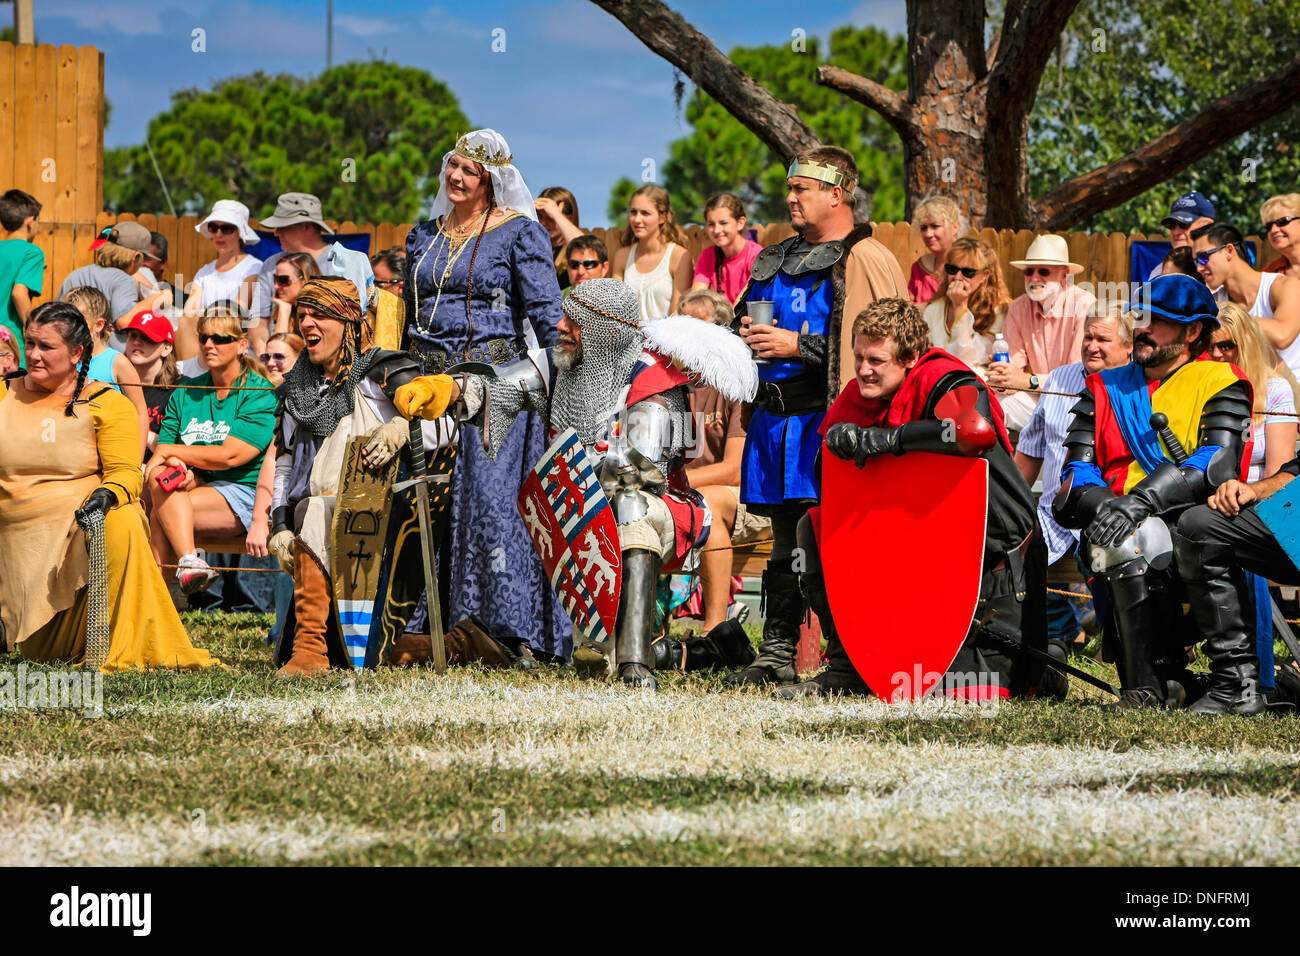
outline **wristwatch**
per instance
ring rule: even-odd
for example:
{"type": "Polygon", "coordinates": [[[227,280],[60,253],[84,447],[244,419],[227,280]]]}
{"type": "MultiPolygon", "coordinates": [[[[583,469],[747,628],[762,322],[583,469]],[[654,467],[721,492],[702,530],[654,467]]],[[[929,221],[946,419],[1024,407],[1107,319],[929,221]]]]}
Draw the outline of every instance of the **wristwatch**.
{"type": "Polygon", "coordinates": [[[1040,386],[1040,378],[1035,374],[1031,374],[1029,378],[1029,388],[1036,391],[1040,386]]]}

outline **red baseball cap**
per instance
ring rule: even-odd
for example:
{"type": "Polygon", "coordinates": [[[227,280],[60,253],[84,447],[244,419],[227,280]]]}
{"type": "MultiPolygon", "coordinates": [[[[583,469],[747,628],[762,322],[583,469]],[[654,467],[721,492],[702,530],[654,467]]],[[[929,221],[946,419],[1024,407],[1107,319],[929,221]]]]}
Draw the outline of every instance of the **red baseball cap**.
{"type": "Polygon", "coordinates": [[[135,330],[143,334],[156,343],[166,342],[174,344],[174,330],[170,319],[162,313],[146,310],[136,315],[123,331],[135,330]]]}

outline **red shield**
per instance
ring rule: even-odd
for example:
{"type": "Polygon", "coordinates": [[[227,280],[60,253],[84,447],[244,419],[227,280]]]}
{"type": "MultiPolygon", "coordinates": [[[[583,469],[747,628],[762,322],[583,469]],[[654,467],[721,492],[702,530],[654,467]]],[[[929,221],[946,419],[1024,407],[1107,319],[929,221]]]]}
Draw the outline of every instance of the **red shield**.
{"type": "Polygon", "coordinates": [[[969,630],[979,597],[986,525],[988,464],[983,458],[912,452],[899,457],[879,456],[869,459],[864,468],[824,452],[820,545],[828,597],[841,641],[859,674],[878,697],[891,701],[917,699],[933,688],[952,663],[969,630]]]}
{"type": "Polygon", "coordinates": [[[517,503],[527,529],[555,591],[584,639],[601,644],[614,633],[621,583],[621,553],[615,519],[583,445],[571,428],[561,433],[523,483],[517,503]]]}

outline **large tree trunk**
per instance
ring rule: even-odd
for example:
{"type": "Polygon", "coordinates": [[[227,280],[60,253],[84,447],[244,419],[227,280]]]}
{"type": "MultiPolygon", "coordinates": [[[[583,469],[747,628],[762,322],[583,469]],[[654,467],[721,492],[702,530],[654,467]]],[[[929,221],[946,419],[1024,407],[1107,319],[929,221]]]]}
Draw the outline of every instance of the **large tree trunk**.
{"type": "Polygon", "coordinates": [[[987,214],[988,184],[985,154],[988,121],[983,82],[985,61],[983,0],[908,0],[908,95],[914,132],[904,140],[907,201],[906,214],[910,220],[919,199],[936,192],[956,198],[972,223],[983,223],[987,214]]]}

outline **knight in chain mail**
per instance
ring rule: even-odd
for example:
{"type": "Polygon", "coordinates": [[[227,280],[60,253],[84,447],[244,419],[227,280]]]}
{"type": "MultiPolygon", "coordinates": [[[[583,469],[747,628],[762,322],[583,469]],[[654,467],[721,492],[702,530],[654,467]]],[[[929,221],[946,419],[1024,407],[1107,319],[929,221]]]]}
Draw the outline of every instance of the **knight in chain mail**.
{"type": "Polygon", "coordinates": [[[804,613],[796,551],[796,527],[821,494],[815,465],[822,446],[820,430],[827,408],[853,374],[851,335],[840,335],[869,304],[882,297],[907,296],[905,280],[892,253],[872,236],[870,223],[855,223],[857,168],[849,152],[835,147],[821,147],[798,155],[788,170],[788,202],[796,235],[763,250],[753,264],[750,283],[736,307],[744,336],[759,364],[760,383],[742,460],[741,499],[752,513],[771,516],[774,548],[763,577],[764,637],[755,662],[726,678],[730,685],[792,684],[796,679],[794,659],[804,613]]]}
{"type": "MultiPolygon", "coordinates": [[[[542,414],[551,438],[572,427],[591,457],[617,522],[622,561],[622,579],[616,630],[609,657],[592,645],[575,648],[574,662],[582,666],[603,665],[628,685],[655,688],[656,645],[651,647],[657,580],[661,571],[680,568],[707,539],[710,517],[701,497],[689,487],[683,463],[695,440],[686,401],[690,380],[672,346],[699,330],[699,321],[680,316],[658,320],[645,330],[640,329],[638,297],[621,280],[596,278],[580,284],[564,300],[557,347],[531,352],[526,360],[492,375],[462,375],[452,393],[458,418],[478,424],[490,458],[498,452],[515,416],[530,410],[542,414]],[[691,322],[686,336],[671,334],[675,323],[691,322]]],[[[725,394],[752,395],[755,381],[746,389],[743,378],[729,378],[721,372],[707,380],[725,394]]],[[[743,347],[724,329],[717,330],[739,349],[739,363],[721,361],[717,365],[748,365],[743,347]]],[[[428,419],[443,412],[433,400],[419,412],[428,419]]],[[[670,661],[665,643],[660,664],[670,661]]]]}

